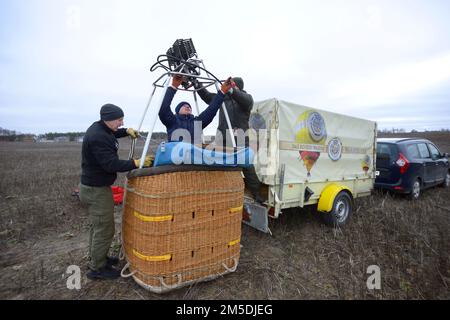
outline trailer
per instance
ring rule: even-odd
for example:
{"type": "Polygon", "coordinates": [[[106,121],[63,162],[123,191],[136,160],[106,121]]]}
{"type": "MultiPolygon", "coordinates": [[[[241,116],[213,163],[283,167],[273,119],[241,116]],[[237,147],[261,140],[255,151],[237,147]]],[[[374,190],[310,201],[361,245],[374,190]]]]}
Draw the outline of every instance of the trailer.
{"type": "Polygon", "coordinates": [[[323,216],[325,224],[342,227],[352,215],[353,199],[370,195],[374,185],[376,170],[376,144],[377,126],[376,122],[295,104],[274,98],[254,103],[249,123],[251,147],[255,150],[255,170],[262,184],[261,193],[265,201],[261,206],[246,196],[244,203],[244,223],[264,232],[270,232],[268,225],[268,218],[278,218],[284,209],[317,205],[317,212],[323,216]]]}

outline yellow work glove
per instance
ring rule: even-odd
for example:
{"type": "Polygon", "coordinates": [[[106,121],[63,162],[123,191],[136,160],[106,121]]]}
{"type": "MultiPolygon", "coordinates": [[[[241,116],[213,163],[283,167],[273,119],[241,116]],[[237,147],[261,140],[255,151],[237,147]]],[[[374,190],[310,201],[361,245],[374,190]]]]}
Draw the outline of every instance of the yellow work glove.
{"type": "Polygon", "coordinates": [[[132,128],[128,128],[126,131],[129,136],[134,139],[136,139],[138,136],[139,132],[136,130],[132,128]]]}
{"type": "MultiPolygon", "coordinates": [[[[145,157],[144,163],[143,167],[151,167],[153,163],[154,159],[154,156],[149,155],[145,157]]],[[[136,167],[139,168],[140,166],[140,159],[135,159],[134,162],[136,167]]]]}

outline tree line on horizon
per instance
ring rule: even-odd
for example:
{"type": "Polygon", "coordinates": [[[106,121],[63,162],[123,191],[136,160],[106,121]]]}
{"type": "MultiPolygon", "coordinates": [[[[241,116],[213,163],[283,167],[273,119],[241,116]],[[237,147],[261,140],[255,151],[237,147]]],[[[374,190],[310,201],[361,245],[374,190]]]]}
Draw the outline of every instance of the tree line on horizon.
{"type": "MultiPolygon", "coordinates": [[[[0,141],[27,141],[36,140],[34,141],[43,140],[48,140],[52,141],[58,138],[64,137],[70,141],[76,141],[81,138],[85,135],[85,131],[83,132],[50,132],[42,134],[25,134],[15,130],[11,130],[5,129],[0,127],[0,141]]],[[[167,137],[167,133],[163,132],[155,132],[152,134],[152,138],[157,139],[164,139],[167,137]]],[[[148,132],[141,132],[142,136],[147,136],[148,132]]]]}
{"type": "MultiPolygon", "coordinates": [[[[70,141],[76,141],[84,136],[86,132],[50,132],[42,134],[25,134],[15,130],[11,130],[0,127],[0,141],[29,141],[48,140],[52,141],[58,138],[64,137],[70,141]]],[[[387,134],[408,133],[431,132],[450,132],[450,128],[442,128],[439,130],[430,130],[420,131],[413,129],[408,132],[402,128],[393,128],[389,129],[385,128],[377,131],[380,134],[387,134]]],[[[151,135],[153,139],[167,139],[167,132],[155,132],[151,135]]],[[[147,136],[148,132],[141,132],[142,136],[147,136]]]]}

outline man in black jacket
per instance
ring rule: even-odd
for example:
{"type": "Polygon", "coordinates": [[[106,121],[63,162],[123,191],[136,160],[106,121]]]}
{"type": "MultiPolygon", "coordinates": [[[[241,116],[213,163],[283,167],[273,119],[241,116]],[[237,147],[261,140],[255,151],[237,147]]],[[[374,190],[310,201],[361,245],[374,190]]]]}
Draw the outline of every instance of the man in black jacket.
{"type": "MultiPolygon", "coordinates": [[[[246,132],[249,128],[249,121],[250,115],[253,105],[253,97],[244,90],[244,82],[242,78],[238,77],[232,77],[232,89],[228,91],[224,98],[224,103],[228,113],[234,135],[238,131],[241,133],[246,132]]],[[[260,182],[255,171],[254,166],[251,166],[243,169],[246,187],[250,190],[255,200],[260,203],[264,202],[259,193],[260,187],[260,182]]],[[[232,147],[232,144],[226,119],[223,109],[221,108],[219,112],[219,120],[218,131],[216,137],[216,145],[221,146],[232,147]]],[[[213,100],[216,94],[210,93],[206,89],[202,89],[198,91],[198,93],[202,100],[208,104],[213,100]]],[[[248,147],[249,143],[248,136],[245,136],[245,146],[248,147]]],[[[198,89],[198,82],[196,85],[198,89]]]]}
{"type": "MultiPolygon", "coordinates": [[[[113,279],[120,276],[120,272],[112,267],[118,263],[118,258],[107,256],[115,232],[114,227],[114,202],[111,187],[117,177],[117,172],[125,172],[138,168],[141,160],[120,160],[117,153],[119,145],[117,139],[126,136],[137,138],[138,132],[131,128],[122,128],[124,114],[122,109],[112,104],[107,104],[101,107],[100,114],[101,120],[93,123],[88,129],[83,140],[82,149],[82,169],[80,191],[80,198],[83,204],[87,206],[89,215],[90,226],[89,249],[89,270],[87,277],[91,279],[113,279]]],[[[151,159],[148,155],[145,160],[144,166],[151,166],[151,159]]]]}

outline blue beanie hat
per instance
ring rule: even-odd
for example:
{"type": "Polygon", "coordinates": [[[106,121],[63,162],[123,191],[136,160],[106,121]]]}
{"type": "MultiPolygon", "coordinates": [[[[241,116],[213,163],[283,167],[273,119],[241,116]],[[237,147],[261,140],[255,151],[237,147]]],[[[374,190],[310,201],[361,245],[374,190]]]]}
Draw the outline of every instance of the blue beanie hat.
{"type": "Polygon", "coordinates": [[[176,114],[178,114],[181,108],[184,104],[186,104],[190,106],[191,105],[187,102],[183,101],[184,102],[180,102],[176,107],[175,110],[176,114]]]}

